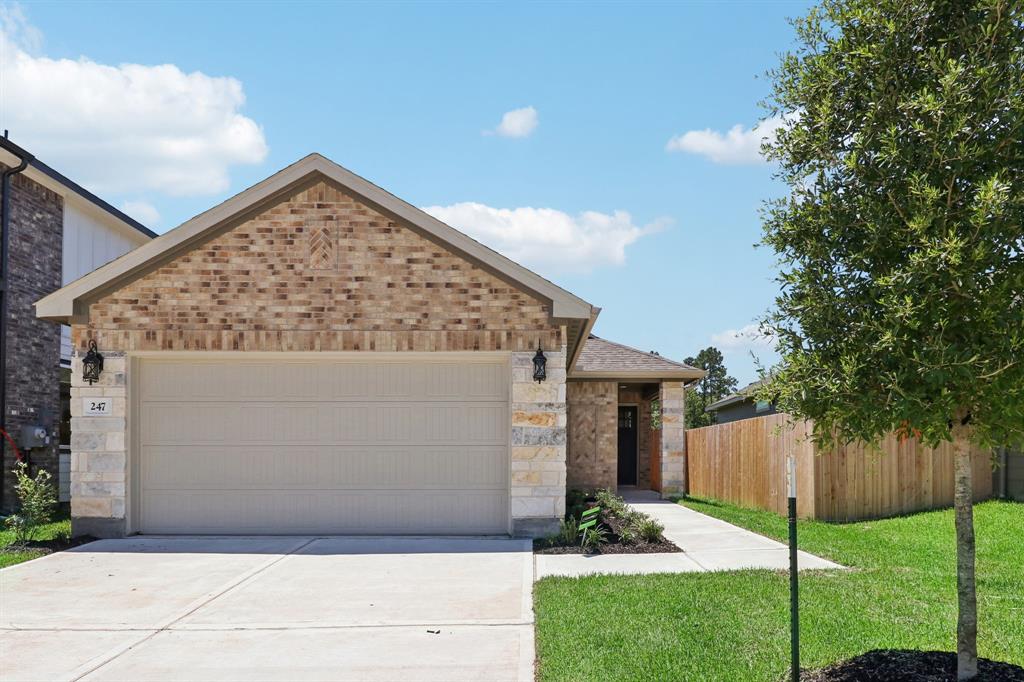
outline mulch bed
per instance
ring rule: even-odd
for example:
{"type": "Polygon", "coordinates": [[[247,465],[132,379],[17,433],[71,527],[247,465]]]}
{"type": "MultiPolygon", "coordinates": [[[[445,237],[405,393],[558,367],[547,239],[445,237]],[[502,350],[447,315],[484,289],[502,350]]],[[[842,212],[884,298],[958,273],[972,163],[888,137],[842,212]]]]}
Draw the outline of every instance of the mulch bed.
{"type": "Polygon", "coordinates": [[[596,551],[585,550],[578,545],[551,546],[547,544],[545,540],[539,539],[534,541],[534,554],[587,554],[591,555],[604,554],[643,554],[658,553],[681,552],[682,550],[667,540],[660,543],[651,543],[641,542],[634,544],[623,544],[609,537],[609,542],[600,546],[596,551]]]}
{"type": "MultiPolygon", "coordinates": [[[[802,671],[800,682],[948,682],[956,680],[957,657],[955,653],[948,652],[905,650],[873,650],[857,657],[828,666],[818,670],[802,671]]],[[[1011,664],[980,658],[978,664],[979,672],[975,679],[979,682],[1024,682],[1024,668],[1011,664]]]]}
{"type": "Polygon", "coordinates": [[[42,555],[46,555],[68,549],[97,540],[97,538],[87,535],[83,535],[68,539],[58,539],[31,541],[24,545],[18,546],[10,545],[0,548],[0,552],[33,551],[37,551],[42,555]]]}
{"type": "Polygon", "coordinates": [[[682,550],[668,540],[663,538],[661,542],[651,543],[640,540],[636,543],[626,544],[622,542],[618,533],[622,528],[622,523],[617,517],[602,511],[601,516],[601,523],[607,530],[607,536],[608,542],[599,546],[596,550],[586,550],[577,543],[570,545],[550,545],[546,539],[539,539],[534,541],[534,553],[541,554],[643,554],[681,552],[682,550]]]}

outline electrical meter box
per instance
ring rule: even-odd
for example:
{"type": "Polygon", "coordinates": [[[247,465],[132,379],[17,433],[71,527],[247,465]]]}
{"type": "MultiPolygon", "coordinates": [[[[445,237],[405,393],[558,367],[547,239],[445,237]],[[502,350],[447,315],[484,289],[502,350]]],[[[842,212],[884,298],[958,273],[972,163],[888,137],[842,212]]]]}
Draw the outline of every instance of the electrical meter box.
{"type": "Polygon", "coordinates": [[[20,430],[19,444],[21,448],[27,450],[45,447],[50,444],[51,439],[45,427],[38,425],[23,425],[20,430]]]}

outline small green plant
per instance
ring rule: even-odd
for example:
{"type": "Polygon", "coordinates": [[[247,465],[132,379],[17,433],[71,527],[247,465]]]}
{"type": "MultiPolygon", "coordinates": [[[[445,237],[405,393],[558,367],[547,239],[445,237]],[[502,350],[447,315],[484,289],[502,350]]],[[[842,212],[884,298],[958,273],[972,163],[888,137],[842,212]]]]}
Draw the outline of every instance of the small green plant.
{"type": "Polygon", "coordinates": [[[588,528],[583,532],[581,545],[585,550],[592,551],[596,551],[602,545],[607,543],[608,539],[608,534],[607,529],[602,525],[597,523],[593,526],[588,528]]]}
{"type": "Polygon", "coordinates": [[[553,544],[561,544],[566,545],[575,543],[579,535],[579,523],[575,517],[570,516],[560,522],[559,531],[553,537],[553,544]]]}
{"type": "Polygon", "coordinates": [[[662,539],[662,534],[664,526],[650,517],[646,518],[637,525],[636,530],[644,541],[653,543],[658,542],[662,539]]]}
{"type": "Polygon", "coordinates": [[[595,492],[595,499],[600,506],[606,509],[614,515],[621,518],[627,513],[628,507],[623,499],[607,489],[602,489],[595,492]]]}
{"type": "Polygon", "coordinates": [[[52,518],[57,502],[57,493],[50,474],[45,470],[39,469],[34,478],[29,476],[27,463],[20,461],[13,471],[15,478],[15,492],[19,501],[19,510],[5,519],[5,524],[15,535],[14,545],[24,545],[33,540],[40,526],[49,522],[52,518]]]}
{"type": "Polygon", "coordinates": [[[619,533],[619,538],[622,544],[629,545],[636,544],[639,539],[639,534],[634,528],[627,525],[622,528],[619,533]]]}

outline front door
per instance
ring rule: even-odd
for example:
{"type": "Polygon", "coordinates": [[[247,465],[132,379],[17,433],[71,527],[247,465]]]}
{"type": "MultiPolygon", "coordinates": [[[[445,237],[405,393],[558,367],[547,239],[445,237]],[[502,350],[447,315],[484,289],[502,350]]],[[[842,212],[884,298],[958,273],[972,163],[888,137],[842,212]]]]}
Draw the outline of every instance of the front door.
{"type": "Polygon", "coordinates": [[[618,411],[618,485],[637,485],[637,464],[638,408],[634,406],[619,406],[618,411]]]}

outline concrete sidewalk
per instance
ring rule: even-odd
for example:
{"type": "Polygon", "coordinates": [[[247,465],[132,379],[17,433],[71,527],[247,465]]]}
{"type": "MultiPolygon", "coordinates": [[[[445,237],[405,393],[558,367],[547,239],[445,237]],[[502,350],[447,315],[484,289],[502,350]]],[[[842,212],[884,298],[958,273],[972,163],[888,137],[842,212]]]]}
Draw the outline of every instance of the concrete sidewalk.
{"type": "MultiPolygon", "coordinates": [[[[618,555],[536,555],[536,579],[548,576],[576,576],[601,573],[638,574],[694,572],[751,569],[788,569],[789,562],[787,545],[660,498],[656,492],[627,490],[619,492],[631,507],[656,519],[665,526],[664,536],[684,551],[680,553],[618,555]]],[[[799,569],[839,569],[840,565],[805,552],[799,551],[799,569]]]]}
{"type": "Polygon", "coordinates": [[[152,682],[178,680],[278,682],[282,680],[533,680],[532,544],[526,540],[489,538],[223,537],[140,537],[99,541],[0,570],[0,680],[68,680],[152,682]]]}

